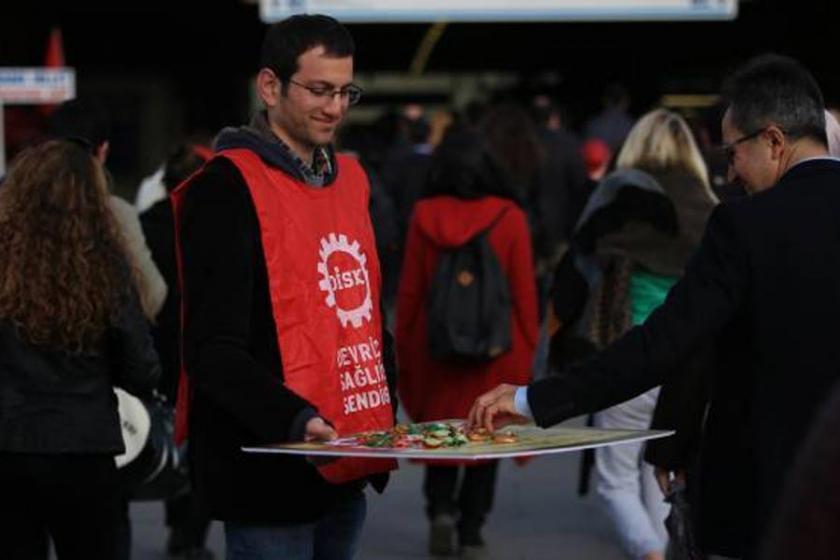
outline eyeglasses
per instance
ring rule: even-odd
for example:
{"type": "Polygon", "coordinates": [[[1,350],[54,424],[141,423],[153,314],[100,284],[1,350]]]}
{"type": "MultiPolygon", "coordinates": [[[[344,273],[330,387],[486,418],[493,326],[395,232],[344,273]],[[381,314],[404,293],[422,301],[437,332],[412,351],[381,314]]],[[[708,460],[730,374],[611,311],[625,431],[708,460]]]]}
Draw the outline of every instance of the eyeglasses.
{"type": "Polygon", "coordinates": [[[753,139],[765,132],[770,127],[765,127],[753,132],[745,135],[737,139],[730,143],[722,145],[720,149],[725,155],[728,163],[731,165],[733,163],[735,155],[735,149],[737,145],[753,139]]]}
{"type": "Polygon", "coordinates": [[[316,98],[325,102],[329,102],[337,95],[346,100],[350,106],[357,104],[361,98],[363,91],[359,86],[352,84],[339,88],[334,88],[326,85],[310,86],[289,79],[289,83],[305,89],[316,98]]]}

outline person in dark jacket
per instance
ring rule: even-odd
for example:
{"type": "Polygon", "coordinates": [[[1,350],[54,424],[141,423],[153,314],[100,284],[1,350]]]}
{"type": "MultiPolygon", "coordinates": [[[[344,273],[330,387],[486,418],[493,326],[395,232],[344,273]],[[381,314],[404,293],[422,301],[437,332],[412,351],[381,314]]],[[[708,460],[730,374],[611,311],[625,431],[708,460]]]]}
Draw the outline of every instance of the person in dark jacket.
{"type": "Polygon", "coordinates": [[[368,482],[382,491],[393,461],[346,459],[316,465],[299,456],[246,453],[241,448],[282,442],[325,440],[365,430],[388,429],[394,425],[393,354],[379,308],[381,280],[369,211],[369,185],[356,159],[335,154],[332,145],[337,128],[362,92],[353,82],[353,41],[346,29],[332,18],[318,15],[294,16],[268,28],[255,88],[265,107],[247,127],[224,129],[214,143],[218,154],[196,175],[173,192],[183,277],[183,328],[185,376],[181,379],[176,417],[180,437],[188,423],[190,470],[196,493],[211,517],[224,521],[227,558],[347,559],[353,557],[366,512],[364,488],[368,482]],[[364,387],[352,381],[356,371],[363,372],[364,387]]]}
{"type": "Polygon", "coordinates": [[[393,202],[399,229],[399,246],[404,246],[409,223],[415,204],[422,195],[427,178],[433,147],[430,143],[431,126],[419,106],[413,106],[420,110],[418,115],[409,113],[401,115],[399,121],[403,136],[398,138],[402,142],[396,142],[384,163],[381,174],[385,189],[393,202]]]}
{"type": "Polygon", "coordinates": [[[630,96],[624,85],[616,82],[610,84],[605,88],[602,98],[602,111],[584,124],[584,138],[587,140],[598,137],[607,143],[612,153],[617,153],[621,145],[633,126],[634,120],[628,112],[631,102],[630,96]]]}
{"type": "MultiPolygon", "coordinates": [[[[167,399],[169,405],[174,407],[181,364],[179,314],[181,300],[178,284],[174,217],[170,200],[166,198],[155,203],[139,216],[145,238],[154,262],[160,271],[168,287],[166,298],[151,330],[155,346],[160,356],[162,373],[158,388],[159,392],[167,399]]],[[[165,501],[166,523],[170,530],[167,546],[167,553],[176,557],[185,557],[195,559],[212,558],[212,553],[203,547],[210,521],[205,512],[201,511],[192,491],[187,490],[165,501]]],[[[164,164],[162,181],[167,194],[195,172],[212,156],[211,149],[200,144],[183,143],[172,152],[164,164]]]]}
{"type": "Polygon", "coordinates": [[[828,157],[822,94],[812,75],[792,58],[769,55],[753,60],[733,76],[727,87],[728,108],[721,124],[732,177],[743,182],[752,196],[715,208],[699,249],[664,304],[642,325],[634,328],[593,359],[525,388],[502,386],[478,399],[471,413],[471,421],[490,425],[500,413],[532,415],[540,426],[550,425],[577,414],[601,409],[642,392],[677,374],[676,366],[691,353],[735,326],[736,343],[718,349],[718,358],[731,366],[717,370],[701,444],[700,486],[708,490],[698,514],[732,520],[731,526],[714,525],[713,532],[700,533],[703,550],[724,556],[754,558],[769,516],[777,502],[779,491],[814,414],[829,393],[840,372],[836,322],[840,309],[840,189],[840,162],[828,157]]]}
{"type": "Polygon", "coordinates": [[[559,108],[548,98],[538,96],[533,100],[531,114],[537,128],[537,133],[543,155],[536,182],[536,188],[532,195],[532,203],[538,215],[542,239],[534,245],[539,249],[538,258],[545,257],[547,261],[542,265],[549,271],[556,265],[565,248],[593,186],[587,180],[587,172],[578,138],[563,125],[559,108]]]}
{"type": "MultiPolygon", "coordinates": [[[[177,287],[178,283],[174,219],[171,201],[167,198],[154,204],[139,216],[145,238],[155,264],[162,274],[167,285],[171,287],[161,309],[155,317],[155,322],[151,330],[156,347],[160,356],[162,373],[159,386],[159,390],[171,403],[175,402],[181,361],[179,349],[179,312],[181,300],[177,287]]],[[[167,193],[171,193],[177,186],[201,168],[213,155],[209,147],[192,143],[183,143],[173,150],[164,164],[162,181],[167,193]]]]}
{"type": "Polygon", "coordinates": [[[155,387],[159,374],[159,365],[133,283],[125,247],[109,205],[104,171],[89,151],[75,142],[54,140],[23,151],[14,161],[0,193],[0,391],[0,505],[2,557],[13,560],[46,557],[45,534],[51,536],[59,559],[115,559],[121,494],[114,457],[124,451],[113,385],[144,397],[155,387]]]}

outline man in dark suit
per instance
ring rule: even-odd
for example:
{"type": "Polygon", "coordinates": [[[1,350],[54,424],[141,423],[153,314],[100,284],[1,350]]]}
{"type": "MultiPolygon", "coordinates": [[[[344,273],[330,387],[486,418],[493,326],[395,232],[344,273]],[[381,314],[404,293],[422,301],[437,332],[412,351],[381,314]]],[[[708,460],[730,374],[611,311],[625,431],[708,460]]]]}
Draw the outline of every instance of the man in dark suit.
{"type": "Polygon", "coordinates": [[[757,544],[790,464],[815,412],[840,374],[840,348],[837,323],[840,312],[840,161],[828,157],[822,95],[812,76],[793,59],[767,55],[751,61],[732,78],[727,89],[728,107],[722,125],[731,178],[742,181],[753,196],[718,207],[710,218],[702,244],[664,304],[642,325],[633,329],[596,357],[527,387],[501,386],[479,398],[470,413],[470,423],[488,426],[532,416],[540,427],[619,403],[681,373],[681,366],[701,344],[715,343],[720,356],[709,409],[704,426],[699,480],[704,492],[718,493],[705,506],[707,515],[734,515],[737,525],[727,533],[700,537],[705,551],[732,557],[755,557],[757,544]]]}

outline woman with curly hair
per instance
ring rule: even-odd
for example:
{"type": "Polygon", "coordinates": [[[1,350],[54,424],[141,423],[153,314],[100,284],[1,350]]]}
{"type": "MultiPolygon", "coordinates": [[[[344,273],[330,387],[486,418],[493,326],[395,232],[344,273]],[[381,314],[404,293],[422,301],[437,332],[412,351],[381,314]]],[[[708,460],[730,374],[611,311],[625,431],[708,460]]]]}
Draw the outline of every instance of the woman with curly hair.
{"type": "Polygon", "coordinates": [[[45,534],[51,535],[59,558],[113,559],[116,552],[116,522],[120,499],[114,456],[124,451],[113,385],[141,394],[154,389],[160,369],[131,280],[131,272],[113,216],[108,209],[106,183],[102,168],[84,148],[71,141],[51,141],[23,151],[13,163],[0,191],[0,497],[2,557],[10,560],[45,557],[45,534]]]}

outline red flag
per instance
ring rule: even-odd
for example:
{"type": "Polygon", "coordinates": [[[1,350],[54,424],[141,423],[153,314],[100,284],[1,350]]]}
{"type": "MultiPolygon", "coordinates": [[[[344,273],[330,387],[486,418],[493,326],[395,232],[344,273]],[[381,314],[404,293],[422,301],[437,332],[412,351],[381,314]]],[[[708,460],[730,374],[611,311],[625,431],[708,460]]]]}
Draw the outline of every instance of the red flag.
{"type": "Polygon", "coordinates": [[[57,68],[65,66],[65,62],[61,29],[58,27],[53,27],[50,33],[48,40],[44,63],[44,66],[48,68],[57,68]]]}
{"type": "MultiPolygon", "coordinates": [[[[51,29],[47,44],[44,61],[44,67],[49,68],[60,68],[65,66],[65,62],[63,44],[61,29],[56,26],[51,29]]],[[[56,109],[57,105],[42,105],[38,107],[43,116],[48,116],[56,109]]]]}

